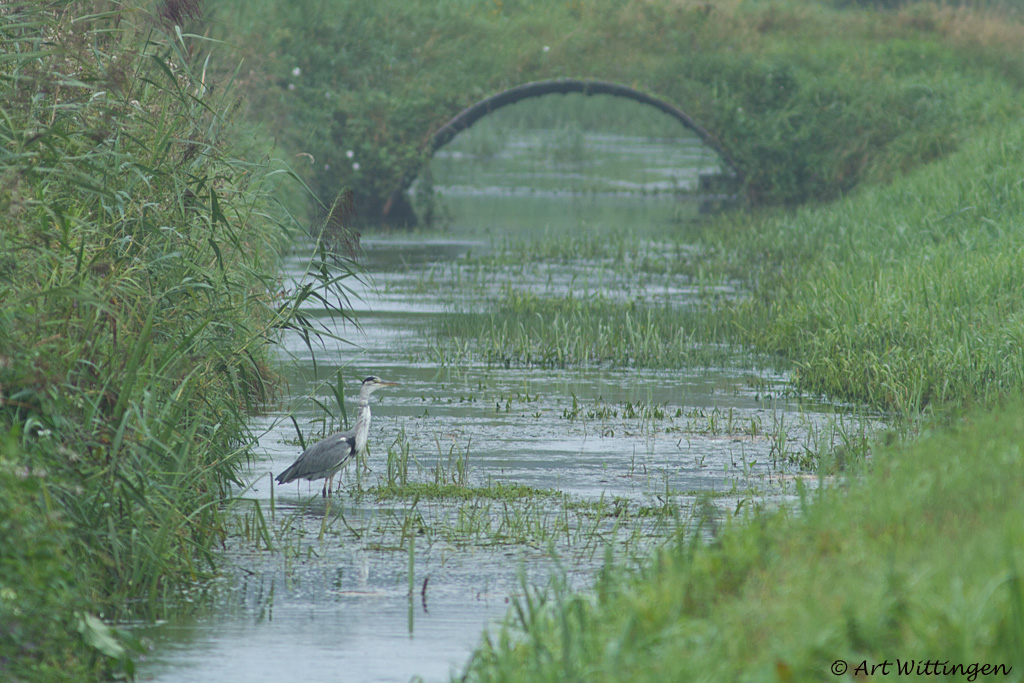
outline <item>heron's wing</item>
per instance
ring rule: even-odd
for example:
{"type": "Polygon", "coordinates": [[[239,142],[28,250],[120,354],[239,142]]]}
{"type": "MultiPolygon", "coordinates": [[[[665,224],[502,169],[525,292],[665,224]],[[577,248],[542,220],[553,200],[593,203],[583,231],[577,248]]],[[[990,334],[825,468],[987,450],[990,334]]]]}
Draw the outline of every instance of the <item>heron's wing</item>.
{"type": "Polygon", "coordinates": [[[316,479],[330,476],[340,469],[353,454],[355,449],[355,437],[353,431],[349,430],[330,435],[324,439],[315,443],[308,448],[297,458],[295,462],[275,478],[280,485],[299,479],[316,479]]]}

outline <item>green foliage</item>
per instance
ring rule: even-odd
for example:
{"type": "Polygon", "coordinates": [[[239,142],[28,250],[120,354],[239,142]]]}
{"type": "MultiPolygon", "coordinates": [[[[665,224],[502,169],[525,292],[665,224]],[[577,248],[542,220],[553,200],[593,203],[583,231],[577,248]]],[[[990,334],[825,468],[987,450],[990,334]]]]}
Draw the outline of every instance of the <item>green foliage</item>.
{"type": "Polygon", "coordinates": [[[216,482],[229,482],[238,460],[207,463],[208,453],[227,453],[240,428],[243,407],[263,390],[261,362],[249,347],[271,318],[257,311],[261,303],[255,268],[270,253],[257,232],[247,234],[252,213],[248,169],[222,157],[218,135],[222,120],[197,89],[180,44],[152,45],[132,63],[120,36],[103,25],[71,31],[59,22],[50,29],[72,44],[44,45],[41,35],[23,37],[24,49],[43,52],[39,61],[22,63],[6,99],[3,138],[14,154],[5,174],[6,208],[2,243],[10,272],[3,285],[4,421],[25,426],[25,456],[49,469],[52,491],[79,529],[82,556],[98,563],[123,586],[154,591],[164,574],[191,573],[207,562],[207,542],[194,543],[214,530],[208,509],[224,492],[216,482]],[[159,472],[168,488],[156,496],[151,477],[159,472]],[[74,82],[61,82],[57,70],[72,70],[74,82]],[[169,513],[178,521],[168,529],[158,522],[169,513]],[[128,68],[141,71],[135,79],[119,81],[128,68]],[[112,532],[116,528],[133,529],[129,537],[112,532]]]}
{"type": "Polygon", "coordinates": [[[72,680],[71,672],[85,673],[95,668],[89,663],[87,649],[65,635],[72,630],[73,614],[88,607],[75,585],[66,549],[70,528],[57,511],[47,511],[45,503],[45,471],[18,464],[15,458],[17,450],[17,431],[3,435],[0,442],[0,592],[0,672],[6,680],[72,680]]]}
{"type": "Polygon", "coordinates": [[[378,221],[394,190],[420,172],[429,136],[458,111],[494,93],[529,81],[565,77],[606,80],[631,85],[676,104],[719,139],[745,173],[747,195],[754,204],[787,205],[835,198],[864,180],[882,181],[955,150],[975,126],[1019,116],[1022,69],[1005,51],[1022,38],[995,10],[971,12],[918,3],[894,12],[832,8],[820,3],[792,2],[717,4],[588,2],[476,3],[363,3],[340,0],[306,0],[290,3],[221,1],[215,6],[229,39],[245,44],[258,65],[244,80],[262,114],[273,118],[285,148],[311,162],[304,168],[311,187],[327,201],[345,187],[353,189],[362,219],[378,221]]]}
{"type": "MultiPolygon", "coordinates": [[[[230,137],[232,108],[226,83],[212,83],[204,42],[162,32],[161,23],[139,11],[85,15],[90,4],[5,4],[0,31],[4,57],[0,64],[0,337],[0,430],[16,439],[1,461],[4,590],[19,618],[3,622],[1,668],[28,677],[28,671],[76,673],[119,666],[131,673],[122,638],[93,613],[102,611],[108,620],[125,607],[154,610],[175,588],[215,571],[217,546],[223,541],[224,505],[247,449],[246,415],[271,396],[265,350],[277,327],[306,325],[297,307],[308,291],[282,298],[276,275],[277,253],[287,234],[273,219],[269,165],[236,158],[247,142],[230,137]]],[[[38,680],[58,680],[61,674],[40,673],[38,680]]]]}

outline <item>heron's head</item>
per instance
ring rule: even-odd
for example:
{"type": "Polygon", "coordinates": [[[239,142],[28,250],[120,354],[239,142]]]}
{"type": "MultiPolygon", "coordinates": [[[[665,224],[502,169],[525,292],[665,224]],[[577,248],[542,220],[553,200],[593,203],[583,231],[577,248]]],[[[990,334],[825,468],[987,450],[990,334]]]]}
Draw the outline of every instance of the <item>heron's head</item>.
{"type": "Polygon", "coordinates": [[[361,389],[364,391],[371,392],[383,387],[396,386],[398,383],[384,381],[380,377],[374,376],[370,376],[363,380],[361,389]]]}

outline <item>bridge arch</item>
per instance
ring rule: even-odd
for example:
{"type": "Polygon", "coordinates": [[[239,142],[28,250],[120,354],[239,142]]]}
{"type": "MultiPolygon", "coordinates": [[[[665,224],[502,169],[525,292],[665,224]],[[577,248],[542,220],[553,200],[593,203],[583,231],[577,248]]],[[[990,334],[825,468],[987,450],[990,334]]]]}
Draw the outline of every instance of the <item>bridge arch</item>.
{"type": "Polygon", "coordinates": [[[661,99],[639,90],[616,83],[594,80],[557,79],[532,82],[510,88],[489,97],[465,109],[447,122],[435,132],[430,141],[431,154],[449,142],[459,133],[467,129],[483,117],[503,107],[526,99],[552,94],[580,93],[587,96],[602,94],[626,98],[652,106],[676,119],[700,137],[702,141],[720,155],[723,161],[741,178],[741,170],[726,149],[706,130],[681,109],[661,99]]]}
{"type": "MultiPolygon", "coordinates": [[[[507,89],[484,99],[468,107],[449,120],[432,135],[427,148],[431,156],[440,148],[485,116],[501,108],[526,99],[553,94],[580,93],[584,95],[608,95],[630,99],[654,107],[679,121],[684,126],[692,131],[709,147],[716,152],[735,175],[736,180],[741,181],[743,177],[742,170],[718,140],[681,109],[666,101],[634,88],[612,82],[566,78],[531,82],[507,89]]],[[[407,177],[386,203],[382,212],[385,216],[412,211],[404,200],[405,193],[416,177],[407,177]]]]}

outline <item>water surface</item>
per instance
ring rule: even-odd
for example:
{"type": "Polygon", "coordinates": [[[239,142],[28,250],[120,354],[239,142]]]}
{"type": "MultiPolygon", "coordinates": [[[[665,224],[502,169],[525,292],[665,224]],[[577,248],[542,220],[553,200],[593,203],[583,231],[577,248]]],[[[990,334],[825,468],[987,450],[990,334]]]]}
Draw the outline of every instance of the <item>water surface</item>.
{"type": "MultiPolygon", "coordinates": [[[[595,143],[599,150],[623,149],[631,164],[657,158],[643,194],[619,179],[572,194],[577,211],[544,213],[565,198],[542,177],[514,162],[526,147],[512,145],[504,178],[483,177],[469,190],[463,178],[434,178],[438,194],[461,211],[441,233],[363,236],[360,279],[351,281],[350,304],[359,326],[308,310],[345,341],[322,339],[311,351],[297,334],[283,338],[279,365],[288,382],[282,405],[253,420],[260,437],[256,459],[247,475],[246,505],[239,505],[237,534],[228,540],[229,571],[215,584],[197,587],[181,617],[138,629],[154,646],[140,666],[141,681],[371,681],[446,680],[462,668],[486,626],[504,617],[525,586],[544,586],[552,575],[584,590],[611,542],[615,554],[636,558],[693,519],[699,499],[725,513],[753,504],[777,504],[792,495],[799,453],[815,450],[838,409],[788,395],[785,375],[752,368],[694,368],[670,371],[621,367],[495,367],[479,362],[445,360],[434,332],[435,320],[449,310],[483,309],[510,286],[545,297],[576,293],[684,305],[697,294],[687,278],[669,274],[624,275],[615,263],[583,258],[485,266],[474,257],[510,247],[509,237],[543,239],[555,230],[613,230],[622,219],[656,250],[690,249],[663,240],[680,213],[678,198],[645,190],[686,184],[679,176],[665,181],[664,152],[652,153],[650,140],[601,137],[595,143]],[[318,483],[272,487],[272,479],[300,453],[292,417],[309,443],[338,425],[311,398],[336,411],[329,384],[341,377],[349,413],[360,379],[371,373],[402,385],[374,394],[368,469],[348,467],[340,495],[324,501],[318,483]],[[512,483],[558,492],[553,497],[520,501],[435,499],[384,495],[377,491],[401,452],[408,455],[409,481],[450,483],[477,488],[512,483]],[[256,505],[267,522],[269,539],[254,534],[256,505]],[[625,514],[603,514],[606,504],[625,514]]],[[[298,253],[287,263],[291,279],[302,280],[306,259],[298,253]]],[[[574,168],[555,168],[549,172],[577,183],[574,168]]],[[[440,164],[472,153],[455,147],[440,164]]]]}

